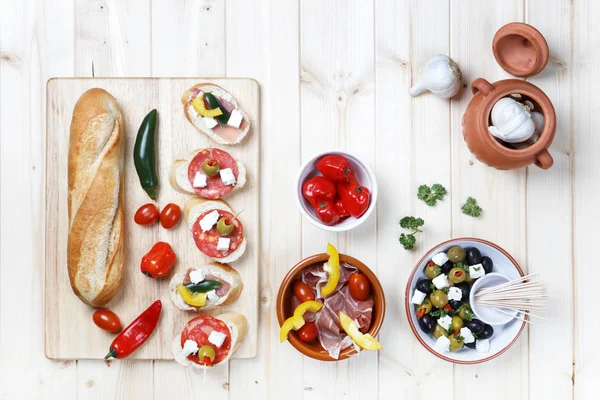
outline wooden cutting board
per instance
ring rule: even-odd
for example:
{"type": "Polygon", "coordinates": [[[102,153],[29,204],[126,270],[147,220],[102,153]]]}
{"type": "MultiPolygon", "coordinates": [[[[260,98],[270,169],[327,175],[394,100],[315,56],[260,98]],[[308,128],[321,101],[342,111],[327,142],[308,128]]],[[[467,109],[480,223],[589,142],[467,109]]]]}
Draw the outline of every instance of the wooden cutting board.
{"type": "Polygon", "coordinates": [[[160,185],[156,202],[159,208],[171,202],[178,204],[182,208],[189,196],[178,193],[169,184],[168,177],[171,163],[195,149],[213,146],[223,148],[245,164],[248,174],[248,181],[244,188],[224,198],[235,211],[244,210],[241,216],[248,245],[245,255],[232,265],[243,276],[244,288],[239,299],[232,305],[223,309],[242,313],[248,318],[249,332],[233,358],[254,358],[257,352],[259,247],[259,84],[251,79],[137,78],[96,79],[92,78],[56,78],[47,83],[47,141],[45,241],[45,355],[51,359],[103,359],[115,335],[103,331],[95,326],[92,320],[94,309],[81,302],[73,292],[69,282],[66,260],[68,226],[67,203],[67,164],[70,122],[74,105],[82,93],[93,87],[103,88],[116,97],[125,121],[125,187],[126,225],[125,239],[126,253],[124,280],[119,293],[107,306],[120,317],[124,327],[157,299],[162,299],[163,308],[159,326],[146,343],[128,359],[172,359],[170,348],[172,340],[185,324],[197,314],[183,311],[175,307],[169,297],[168,284],[172,274],[209,261],[195,246],[191,233],[184,221],[172,230],[164,230],[159,223],[147,228],[133,223],[133,215],[140,206],[152,201],[141,188],[134,166],[132,152],[139,125],[146,114],[155,107],[158,111],[157,144],[160,185]],[[251,131],[241,144],[234,146],[220,146],[194,128],[184,115],[180,98],[187,88],[202,82],[211,82],[221,86],[232,94],[251,120],[251,131]],[[140,259],[157,241],[165,241],[171,244],[179,259],[166,279],[150,279],[140,272],[140,259]]]}

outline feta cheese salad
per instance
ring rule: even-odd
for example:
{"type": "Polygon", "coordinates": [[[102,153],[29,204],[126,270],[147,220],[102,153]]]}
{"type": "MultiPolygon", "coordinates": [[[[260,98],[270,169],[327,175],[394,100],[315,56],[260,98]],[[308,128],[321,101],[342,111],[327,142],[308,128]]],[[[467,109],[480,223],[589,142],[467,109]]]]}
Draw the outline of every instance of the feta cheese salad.
{"type": "Polygon", "coordinates": [[[484,353],[489,352],[490,340],[494,332],[493,327],[475,318],[469,302],[469,297],[472,284],[477,279],[493,271],[493,261],[474,247],[463,248],[459,246],[452,246],[447,251],[434,254],[423,270],[427,278],[418,280],[410,302],[415,305],[419,327],[424,333],[433,335],[437,339],[434,349],[440,353],[461,351],[464,347],[484,353]]]}

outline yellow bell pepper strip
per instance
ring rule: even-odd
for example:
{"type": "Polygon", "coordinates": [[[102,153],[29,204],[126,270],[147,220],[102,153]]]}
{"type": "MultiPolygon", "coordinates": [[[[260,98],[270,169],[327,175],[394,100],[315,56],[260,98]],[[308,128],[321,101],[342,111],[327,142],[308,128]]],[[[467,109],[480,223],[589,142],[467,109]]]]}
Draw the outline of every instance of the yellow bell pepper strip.
{"type": "Polygon", "coordinates": [[[325,271],[328,272],[328,280],[325,286],[321,288],[321,294],[324,298],[334,291],[338,284],[340,276],[340,264],[338,251],[336,249],[332,244],[328,243],[327,249],[327,253],[329,257],[328,263],[325,265],[325,271]]]}
{"type": "Polygon", "coordinates": [[[284,342],[287,338],[288,334],[291,330],[297,330],[301,328],[305,323],[303,316],[306,312],[317,312],[322,308],[323,304],[319,302],[313,300],[309,300],[300,304],[294,311],[293,316],[287,319],[282,325],[280,329],[280,342],[284,342]]]}
{"type": "Polygon", "coordinates": [[[205,305],[207,300],[207,293],[192,293],[187,287],[183,285],[179,285],[177,288],[178,293],[186,304],[197,307],[201,307],[205,305]]]}
{"type": "Polygon", "coordinates": [[[378,341],[369,334],[364,334],[360,332],[357,323],[354,321],[347,315],[340,310],[339,315],[340,323],[343,329],[352,339],[358,346],[365,350],[379,350],[383,347],[378,341]]]}
{"type": "Polygon", "coordinates": [[[193,100],[192,105],[198,114],[205,117],[217,117],[223,114],[222,110],[220,108],[210,109],[206,109],[203,98],[203,96],[199,95],[193,100]]]}

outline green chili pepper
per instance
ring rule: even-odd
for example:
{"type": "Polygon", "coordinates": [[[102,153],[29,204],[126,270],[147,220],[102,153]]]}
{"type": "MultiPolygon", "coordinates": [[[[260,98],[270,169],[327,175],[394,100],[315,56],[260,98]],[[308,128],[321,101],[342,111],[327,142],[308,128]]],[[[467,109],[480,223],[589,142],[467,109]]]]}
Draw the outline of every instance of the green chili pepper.
{"type": "Polygon", "coordinates": [[[134,160],[134,164],[142,187],[147,193],[152,200],[156,199],[156,193],[158,186],[158,178],[156,170],[156,158],[155,135],[157,120],[157,110],[155,109],[147,114],[143,120],[138,131],[133,152],[134,160]]]}
{"type": "Polygon", "coordinates": [[[191,282],[185,285],[191,293],[206,293],[213,290],[220,288],[223,284],[219,281],[213,280],[205,280],[198,283],[193,283],[191,282]]]}
{"type": "Polygon", "coordinates": [[[223,114],[219,116],[215,117],[215,118],[220,124],[222,126],[226,125],[229,119],[231,114],[222,106],[220,104],[215,96],[212,93],[208,92],[204,95],[207,103],[210,109],[220,108],[223,114]]]}

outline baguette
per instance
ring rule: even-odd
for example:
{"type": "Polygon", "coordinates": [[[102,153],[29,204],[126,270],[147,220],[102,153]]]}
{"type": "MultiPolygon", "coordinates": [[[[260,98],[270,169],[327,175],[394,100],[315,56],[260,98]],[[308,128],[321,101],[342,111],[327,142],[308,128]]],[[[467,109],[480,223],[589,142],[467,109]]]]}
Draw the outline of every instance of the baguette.
{"type": "Polygon", "coordinates": [[[84,303],[95,307],[104,306],[115,296],[122,282],[124,259],[123,134],[124,127],[122,117],[115,99],[103,89],[95,88],[87,91],[81,96],[74,107],[70,131],[68,162],[68,204],[69,226],[67,249],[68,272],[73,291],[84,303]]]}
{"type": "Polygon", "coordinates": [[[193,86],[184,93],[181,99],[186,117],[194,127],[218,143],[226,145],[235,145],[243,140],[250,130],[250,121],[246,113],[239,108],[236,99],[228,92],[219,86],[208,83],[201,83],[193,86]],[[213,94],[217,97],[225,100],[235,107],[233,108],[242,114],[243,119],[239,129],[227,126],[216,126],[212,129],[206,126],[202,116],[198,114],[192,105],[191,101],[198,91],[209,92],[213,94]]]}
{"type": "MultiPolygon", "coordinates": [[[[227,363],[247,334],[248,326],[246,317],[240,313],[228,312],[213,317],[225,322],[230,331],[231,337],[231,347],[226,357],[219,362],[212,365],[211,367],[222,365],[227,363]]],[[[190,366],[197,368],[211,368],[208,366],[196,364],[195,362],[190,361],[184,353],[181,343],[181,336],[182,332],[180,332],[174,339],[172,343],[172,353],[175,361],[184,366],[190,366]]]]}
{"type": "Polygon", "coordinates": [[[194,307],[184,302],[176,288],[181,285],[189,271],[179,273],[174,275],[170,282],[169,287],[170,296],[175,306],[185,311],[206,311],[226,306],[236,301],[239,297],[243,289],[243,283],[241,277],[237,271],[227,264],[212,263],[201,266],[189,268],[192,270],[203,270],[206,275],[212,275],[226,282],[230,285],[228,291],[215,302],[208,301],[207,304],[201,307],[194,307]]]}

